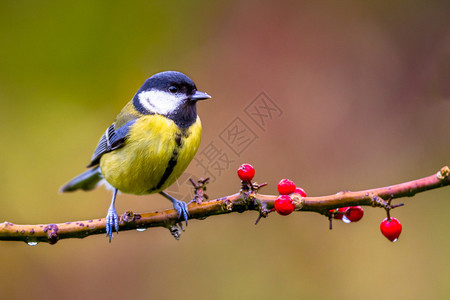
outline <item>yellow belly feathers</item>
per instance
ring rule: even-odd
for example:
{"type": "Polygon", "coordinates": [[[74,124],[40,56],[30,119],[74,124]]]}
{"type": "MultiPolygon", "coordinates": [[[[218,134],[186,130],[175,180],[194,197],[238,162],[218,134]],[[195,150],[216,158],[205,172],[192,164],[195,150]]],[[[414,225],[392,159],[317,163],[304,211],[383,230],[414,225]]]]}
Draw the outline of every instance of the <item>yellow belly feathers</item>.
{"type": "Polygon", "coordinates": [[[158,192],[165,189],[176,181],[179,176],[184,172],[196,153],[200,143],[202,129],[199,117],[192,126],[184,130],[180,129],[172,120],[159,115],[146,115],[137,119],[130,129],[129,135],[123,147],[103,155],[100,161],[100,167],[103,176],[109,184],[123,192],[140,195],[158,192]]]}

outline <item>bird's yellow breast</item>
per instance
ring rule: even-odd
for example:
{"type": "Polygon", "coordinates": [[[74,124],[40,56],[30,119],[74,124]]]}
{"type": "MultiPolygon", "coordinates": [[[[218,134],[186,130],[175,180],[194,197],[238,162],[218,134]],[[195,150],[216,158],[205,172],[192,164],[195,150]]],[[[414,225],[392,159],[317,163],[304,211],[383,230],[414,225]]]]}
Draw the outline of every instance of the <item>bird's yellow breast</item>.
{"type": "Polygon", "coordinates": [[[100,164],[101,171],[107,182],[124,193],[139,194],[155,193],[165,189],[176,181],[190,163],[197,151],[200,143],[202,127],[198,115],[196,122],[187,129],[180,129],[172,120],[160,115],[147,115],[139,118],[130,128],[128,136],[123,147],[105,154],[101,157],[100,164]]]}

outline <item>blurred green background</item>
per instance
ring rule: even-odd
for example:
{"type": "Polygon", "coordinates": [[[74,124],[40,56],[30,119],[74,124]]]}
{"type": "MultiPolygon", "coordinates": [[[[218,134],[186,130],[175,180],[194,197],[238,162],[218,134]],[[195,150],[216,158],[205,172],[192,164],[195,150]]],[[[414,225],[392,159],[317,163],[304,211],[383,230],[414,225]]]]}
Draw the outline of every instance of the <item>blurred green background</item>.
{"type": "MultiPolygon", "coordinates": [[[[1,131],[0,220],[24,224],[62,222],[105,217],[111,194],[102,188],[89,193],[58,194],[59,186],[85,168],[101,134],[149,75],[165,70],[179,70],[190,76],[201,90],[213,95],[213,100],[198,105],[205,132],[199,154],[212,142],[230,159],[224,169],[216,172],[216,179],[208,188],[210,198],[235,193],[240,187],[235,171],[243,161],[256,166],[256,180],[270,183],[263,193],[275,193],[278,180],[289,177],[313,196],[383,186],[431,175],[450,161],[450,1],[358,1],[348,0],[310,3],[306,1],[178,1],[152,2],[66,1],[0,1],[0,125],[1,131]],[[237,156],[219,136],[239,116],[257,137],[237,156]],[[245,115],[245,109],[262,91],[282,110],[261,128],[245,115]]],[[[378,232],[384,211],[366,207],[364,218],[357,224],[336,223],[330,232],[326,218],[307,212],[284,217],[273,214],[255,227],[256,212],[222,216],[191,222],[179,241],[175,241],[166,229],[158,228],[140,232],[122,232],[109,244],[104,235],[78,240],[63,240],[53,246],[42,244],[32,247],[20,242],[0,242],[1,271],[0,299],[48,298],[53,299],[133,298],[190,299],[425,299],[447,299],[450,294],[449,187],[404,199],[406,206],[392,212],[404,225],[399,242],[392,244],[378,232]]],[[[169,202],[159,196],[120,196],[116,207],[120,213],[126,210],[143,212],[172,207],[169,202]]],[[[200,177],[205,176],[202,168],[193,162],[186,173],[200,177]]]]}

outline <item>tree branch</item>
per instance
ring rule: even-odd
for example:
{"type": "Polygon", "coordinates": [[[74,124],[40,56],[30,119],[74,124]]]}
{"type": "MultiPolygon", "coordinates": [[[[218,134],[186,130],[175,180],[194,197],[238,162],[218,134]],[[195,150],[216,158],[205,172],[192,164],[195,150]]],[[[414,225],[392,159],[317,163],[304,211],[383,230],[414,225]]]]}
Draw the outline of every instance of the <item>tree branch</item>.
{"type": "MultiPolygon", "coordinates": [[[[302,197],[297,194],[292,194],[292,200],[296,207],[295,211],[310,211],[319,213],[330,217],[330,209],[342,207],[359,205],[364,206],[382,207],[386,209],[391,209],[390,200],[403,197],[411,197],[418,193],[450,185],[450,169],[446,165],[437,173],[427,177],[403,183],[385,187],[354,192],[348,191],[340,192],[334,195],[315,197],[302,197]]],[[[257,223],[261,217],[266,217],[273,209],[277,195],[267,195],[259,194],[257,190],[266,185],[247,182],[242,182],[241,192],[221,198],[205,201],[201,201],[204,197],[203,191],[207,180],[204,180],[195,185],[196,195],[189,205],[189,219],[195,219],[202,220],[210,216],[250,210],[260,211],[257,223]]],[[[47,242],[54,245],[59,239],[76,238],[82,238],[93,235],[106,233],[105,226],[106,222],[105,218],[53,224],[21,225],[6,222],[0,223],[0,240],[9,241],[24,241],[31,245],[41,242],[47,242]]],[[[162,211],[138,214],[129,211],[120,216],[120,231],[135,230],[143,230],[150,227],[164,227],[169,229],[175,238],[179,238],[182,228],[175,210],[170,209],[162,211]]]]}

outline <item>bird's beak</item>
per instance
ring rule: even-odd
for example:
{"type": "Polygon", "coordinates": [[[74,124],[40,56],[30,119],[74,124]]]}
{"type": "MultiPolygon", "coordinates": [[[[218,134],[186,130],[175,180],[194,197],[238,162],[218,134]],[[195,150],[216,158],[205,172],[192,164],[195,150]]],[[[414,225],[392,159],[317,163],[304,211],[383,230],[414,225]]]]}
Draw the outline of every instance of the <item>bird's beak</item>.
{"type": "Polygon", "coordinates": [[[205,100],[211,98],[211,96],[203,92],[197,91],[193,94],[194,95],[189,96],[189,100],[194,101],[201,100],[205,100]]]}

